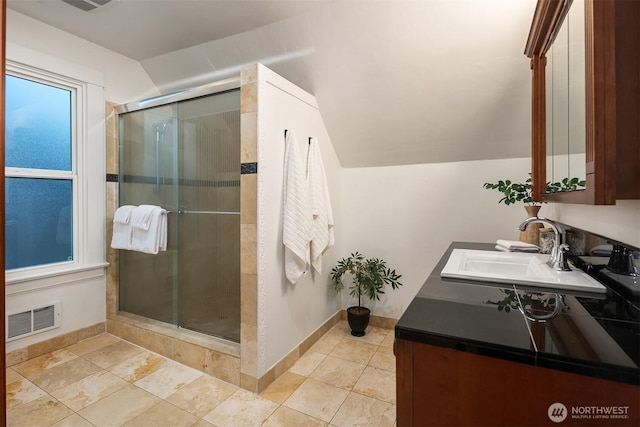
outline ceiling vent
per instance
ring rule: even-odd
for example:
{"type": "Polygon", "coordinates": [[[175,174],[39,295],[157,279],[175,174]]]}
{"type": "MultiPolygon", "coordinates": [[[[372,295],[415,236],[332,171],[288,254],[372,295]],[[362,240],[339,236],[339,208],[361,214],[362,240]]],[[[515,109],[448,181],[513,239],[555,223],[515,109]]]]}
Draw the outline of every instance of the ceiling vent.
{"type": "Polygon", "coordinates": [[[84,11],[90,11],[99,7],[103,6],[112,1],[113,0],[62,0],[62,1],[71,5],[84,11]]]}

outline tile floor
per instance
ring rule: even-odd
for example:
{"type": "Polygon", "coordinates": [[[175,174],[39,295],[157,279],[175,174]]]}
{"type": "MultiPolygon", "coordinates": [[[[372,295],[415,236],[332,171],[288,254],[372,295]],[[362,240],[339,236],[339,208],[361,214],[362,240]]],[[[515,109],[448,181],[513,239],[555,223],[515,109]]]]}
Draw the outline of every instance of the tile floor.
{"type": "Polygon", "coordinates": [[[54,426],[118,426],[169,427],[192,426],[394,426],[396,414],[395,379],[395,360],[392,349],[394,331],[370,326],[365,337],[356,338],[349,335],[348,326],[343,320],[326,334],[286,372],[259,395],[214,378],[108,334],[103,334],[42,356],[7,368],[7,414],[9,427],[54,426]]]}

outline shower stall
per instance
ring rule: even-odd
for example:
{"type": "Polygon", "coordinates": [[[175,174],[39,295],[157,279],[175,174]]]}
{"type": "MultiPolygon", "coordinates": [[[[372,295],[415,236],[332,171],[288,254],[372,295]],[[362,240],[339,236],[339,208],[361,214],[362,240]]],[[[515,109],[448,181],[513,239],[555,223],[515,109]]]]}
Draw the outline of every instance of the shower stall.
{"type": "Polygon", "coordinates": [[[118,251],[119,310],[163,322],[178,328],[183,328],[235,342],[240,342],[240,91],[238,80],[126,105],[119,109],[119,205],[159,205],[168,211],[168,249],[156,255],[124,250],[118,251]]]}

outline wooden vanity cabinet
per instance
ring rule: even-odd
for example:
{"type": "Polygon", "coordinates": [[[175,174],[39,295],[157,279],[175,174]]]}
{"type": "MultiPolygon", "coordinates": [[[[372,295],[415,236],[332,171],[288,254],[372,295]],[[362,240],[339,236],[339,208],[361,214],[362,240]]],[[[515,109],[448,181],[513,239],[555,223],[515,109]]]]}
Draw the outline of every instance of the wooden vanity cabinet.
{"type": "Polygon", "coordinates": [[[538,0],[537,6],[524,53],[531,59],[532,77],[532,159],[533,199],[563,203],[614,204],[617,199],[640,199],[640,1],[618,0],[585,0],[585,71],[586,113],[586,190],[557,193],[545,193],[547,178],[545,72],[546,54],[552,43],[554,35],[566,12],[567,1],[555,0],[538,0]]]}
{"type": "Polygon", "coordinates": [[[638,406],[640,399],[640,387],[633,385],[544,368],[530,365],[397,338],[395,342],[397,389],[397,423],[398,427],[413,426],[544,426],[558,425],[567,426],[578,425],[635,426],[640,425],[638,406]],[[571,413],[574,407],[584,415],[585,407],[627,407],[627,418],[593,419],[573,418],[571,413]],[[551,421],[548,411],[553,403],[562,403],[567,409],[567,417],[561,424],[551,421]]]}

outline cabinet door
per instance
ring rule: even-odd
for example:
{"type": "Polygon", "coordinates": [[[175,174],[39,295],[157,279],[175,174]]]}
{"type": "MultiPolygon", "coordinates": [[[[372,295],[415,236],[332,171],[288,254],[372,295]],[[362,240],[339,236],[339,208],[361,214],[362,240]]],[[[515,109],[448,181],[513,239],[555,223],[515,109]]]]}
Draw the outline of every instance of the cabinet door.
{"type": "Polygon", "coordinates": [[[452,349],[401,340],[396,340],[397,371],[397,423],[398,427],[411,426],[544,426],[557,425],[562,416],[562,426],[606,425],[611,426],[640,426],[640,387],[632,385],[494,358],[452,349]],[[601,418],[595,417],[598,410],[601,418]]]}
{"type": "MultiPolygon", "coordinates": [[[[640,2],[616,0],[606,1],[584,0],[584,4],[577,2],[570,7],[584,7],[585,67],[585,155],[586,189],[559,193],[546,193],[546,182],[553,179],[547,167],[547,110],[549,103],[546,94],[545,67],[547,63],[547,54],[568,10],[564,6],[571,3],[554,0],[539,0],[536,9],[525,52],[531,59],[533,75],[532,157],[533,199],[566,203],[615,204],[617,199],[640,199],[640,125],[637,118],[640,114],[640,67],[638,59],[640,55],[640,2]]],[[[572,127],[571,119],[567,118],[567,128],[572,127]]]]}

